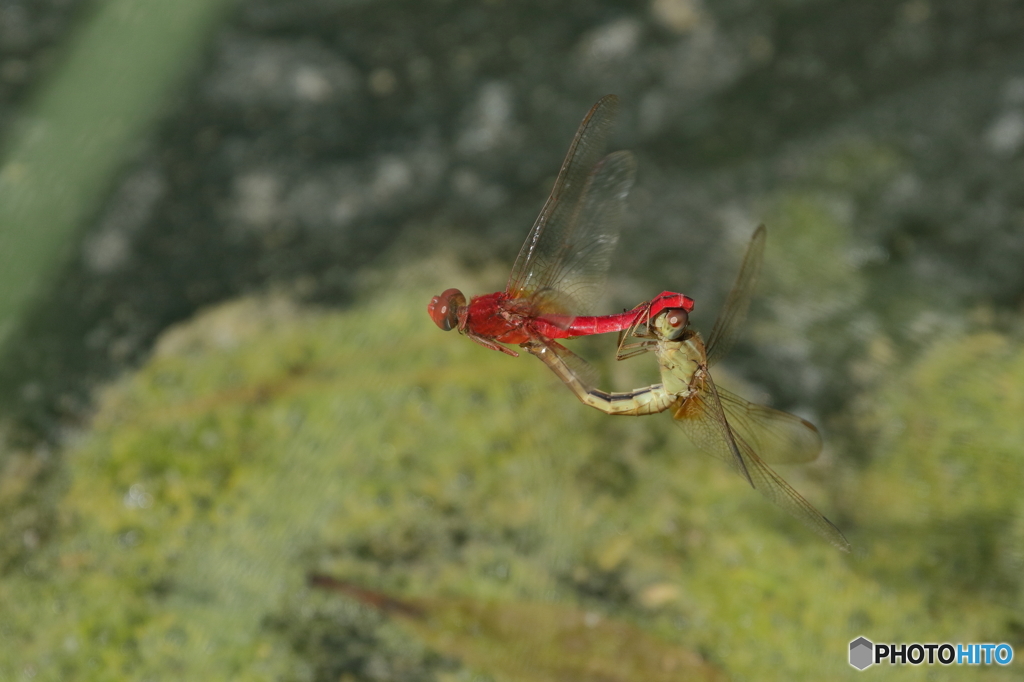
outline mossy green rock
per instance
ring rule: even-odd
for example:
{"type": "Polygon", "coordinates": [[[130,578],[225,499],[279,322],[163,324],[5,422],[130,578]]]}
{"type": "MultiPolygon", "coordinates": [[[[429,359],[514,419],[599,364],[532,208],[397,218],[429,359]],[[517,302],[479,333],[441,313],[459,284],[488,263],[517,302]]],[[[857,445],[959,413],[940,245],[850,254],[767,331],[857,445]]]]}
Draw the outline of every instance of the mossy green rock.
{"type": "Polygon", "coordinates": [[[911,574],[931,586],[944,585],[951,589],[934,591],[935,600],[957,600],[970,593],[1011,596],[1020,591],[1022,570],[1019,539],[1024,456],[1024,348],[993,332],[955,333],[937,341],[906,373],[894,375],[868,414],[868,430],[877,436],[877,449],[873,465],[859,481],[859,519],[878,557],[879,571],[911,574]]]}
{"type": "MultiPolygon", "coordinates": [[[[564,639],[540,636],[557,614],[592,613],[662,652],[643,665],[663,666],[665,652],[740,680],[853,679],[859,674],[846,663],[848,642],[861,633],[878,641],[987,641],[1000,635],[1008,611],[975,592],[962,594],[956,609],[935,611],[933,596],[949,587],[878,569],[874,540],[852,533],[854,556],[839,553],[767,503],[719,462],[695,453],[668,418],[614,419],[585,408],[531,357],[512,359],[436,329],[423,312],[427,290],[413,289],[378,296],[371,304],[341,313],[296,308],[282,299],[252,299],[223,306],[166,335],[148,365],[104,391],[94,423],[66,455],[66,493],[58,507],[59,526],[27,562],[0,579],[0,678],[69,679],[471,679],[470,669],[496,680],[524,679],[524,661],[534,662],[536,679],[559,679],[548,661],[559,660],[564,639]],[[311,570],[401,597],[446,603],[449,615],[468,604],[517,621],[474,638],[455,625],[430,637],[341,596],[306,587],[311,570]],[[511,662],[485,653],[504,645],[511,651],[529,652],[511,662]]],[[[859,523],[873,535],[891,513],[911,521],[914,505],[892,508],[894,496],[914,493],[917,477],[878,497],[859,523]]],[[[998,676],[1007,670],[920,668],[872,670],[895,679],[942,678],[969,672],[998,676]]],[[[993,507],[983,495],[948,500],[952,511],[1009,509],[1009,492],[993,507]]],[[[830,506],[812,480],[786,470],[786,478],[828,513],[830,506]]],[[[938,352],[935,367],[953,367],[952,358],[938,352]]],[[[922,501],[939,506],[949,498],[928,493],[922,501]]],[[[908,555],[929,544],[909,538],[908,555]]],[[[903,399],[895,387],[885,400],[903,399]]],[[[923,528],[930,539],[942,529],[923,528]]]]}

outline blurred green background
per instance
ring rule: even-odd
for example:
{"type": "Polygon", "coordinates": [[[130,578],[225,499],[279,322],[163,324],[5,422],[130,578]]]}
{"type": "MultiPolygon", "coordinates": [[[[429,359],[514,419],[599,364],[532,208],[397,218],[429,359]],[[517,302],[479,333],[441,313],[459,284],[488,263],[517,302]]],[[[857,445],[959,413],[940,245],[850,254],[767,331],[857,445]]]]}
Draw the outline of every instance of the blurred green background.
{"type": "MultiPolygon", "coordinates": [[[[1006,642],[1024,652],[1024,507],[1024,2],[787,0],[527,2],[316,0],[158,3],[154,0],[3,0],[0,16],[0,679],[512,680],[846,679],[860,674],[847,664],[848,643],[861,634],[876,642],[1006,642]],[[827,443],[818,463],[778,471],[848,535],[853,553],[835,551],[688,443],[667,416],[614,420],[582,406],[533,358],[509,358],[437,329],[423,313],[430,296],[454,285],[471,294],[499,290],[583,113],[609,91],[623,99],[613,146],[635,150],[640,169],[603,306],[609,313],[671,288],[696,298],[695,326],[708,331],[755,225],[769,226],[767,259],[744,339],[723,366],[719,382],[816,422],[827,443]],[[383,612],[341,592],[308,585],[313,572],[404,601],[411,610],[383,612]]],[[[600,364],[605,386],[623,391],[655,380],[649,357],[613,364],[614,338],[580,340],[574,347],[600,364]]],[[[1018,659],[1008,666],[882,667],[863,673],[892,679],[1020,678],[1018,659]]]]}

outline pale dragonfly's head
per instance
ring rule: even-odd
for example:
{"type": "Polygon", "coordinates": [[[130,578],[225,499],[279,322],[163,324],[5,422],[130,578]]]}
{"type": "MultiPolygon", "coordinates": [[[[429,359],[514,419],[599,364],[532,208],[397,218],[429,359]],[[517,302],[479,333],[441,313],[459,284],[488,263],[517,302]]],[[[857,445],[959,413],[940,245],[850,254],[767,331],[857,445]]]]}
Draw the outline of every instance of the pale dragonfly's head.
{"type": "Polygon", "coordinates": [[[649,329],[654,332],[655,336],[660,340],[679,340],[687,329],[689,322],[688,312],[684,309],[680,308],[670,308],[660,312],[648,325],[649,329]]]}

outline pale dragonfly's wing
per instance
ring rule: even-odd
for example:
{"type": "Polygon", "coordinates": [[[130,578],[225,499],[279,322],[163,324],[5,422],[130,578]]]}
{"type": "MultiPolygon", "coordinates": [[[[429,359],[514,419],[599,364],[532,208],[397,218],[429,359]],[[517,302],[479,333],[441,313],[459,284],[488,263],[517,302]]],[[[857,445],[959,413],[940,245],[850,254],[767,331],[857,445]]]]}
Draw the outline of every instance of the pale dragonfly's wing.
{"type": "Polygon", "coordinates": [[[708,337],[706,345],[707,351],[707,366],[711,367],[725,357],[736,341],[740,325],[747,315],[755,281],[759,273],[763,257],[767,229],[761,224],[753,234],[736,280],[708,337]]]}
{"type": "Polygon", "coordinates": [[[733,432],[742,437],[765,462],[781,464],[796,464],[814,461],[822,450],[822,440],[817,428],[811,423],[795,415],[753,403],[716,385],[718,396],[728,423],[733,432]]]}
{"type": "MultiPolygon", "coordinates": [[[[765,463],[742,433],[749,430],[749,425],[738,430],[733,429],[727,418],[719,391],[705,371],[705,386],[703,390],[680,400],[672,410],[675,421],[695,445],[709,454],[727,462],[750,482],[752,486],[773,503],[790,513],[833,545],[844,551],[850,551],[850,544],[836,526],[819,512],[765,463]]],[[[804,445],[805,451],[809,451],[809,445],[804,445]]],[[[730,395],[726,402],[736,397],[730,395]]]]}
{"type": "Polygon", "coordinates": [[[617,96],[609,95],[598,101],[583,120],[570,147],[551,192],[518,255],[506,287],[506,293],[513,299],[529,299],[536,314],[549,313],[551,322],[564,326],[572,320],[570,316],[585,313],[602,288],[623,215],[626,198],[634,180],[636,163],[631,152],[617,152],[604,157],[607,137],[611,129],[618,104],[617,96]]]}

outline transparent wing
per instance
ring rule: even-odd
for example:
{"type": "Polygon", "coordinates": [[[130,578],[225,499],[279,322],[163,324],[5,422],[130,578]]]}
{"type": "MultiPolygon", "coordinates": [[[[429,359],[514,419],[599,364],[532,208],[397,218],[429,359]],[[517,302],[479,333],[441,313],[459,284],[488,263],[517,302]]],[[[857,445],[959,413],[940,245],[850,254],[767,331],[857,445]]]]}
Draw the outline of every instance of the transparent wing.
{"type": "Polygon", "coordinates": [[[734,433],[742,437],[765,462],[785,464],[811,462],[817,458],[822,448],[822,439],[816,427],[808,421],[794,415],[750,402],[720,387],[716,387],[719,398],[729,425],[734,433]]]}
{"type": "Polygon", "coordinates": [[[705,389],[680,400],[679,405],[671,410],[677,423],[697,446],[727,463],[750,483],[752,487],[756,487],[734,433],[729,427],[714,383],[706,370],[703,377],[705,389]]]}
{"type": "Polygon", "coordinates": [[[512,298],[535,299],[537,311],[583,313],[600,289],[616,242],[626,197],[634,179],[636,162],[629,152],[617,152],[603,158],[606,140],[611,128],[618,103],[616,96],[610,95],[601,99],[583,120],[571,145],[552,190],[516,260],[505,290],[512,298]]]}
{"type": "Polygon", "coordinates": [[[535,265],[543,261],[545,267],[537,267],[536,286],[548,305],[554,304],[556,309],[569,311],[577,314],[590,312],[591,304],[602,291],[611,256],[617,243],[619,227],[624,213],[625,202],[635,176],[636,163],[633,154],[623,151],[608,155],[599,162],[588,179],[574,213],[566,217],[566,222],[556,245],[553,239],[549,248],[535,260],[535,265]]]}
{"type": "Polygon", "coordinates": [[[838,528],[819,512],[765,463],[741,433],[733,430],[727,420],[713,383],[707,375],[707,390],[681,400],[673,410],[675,421],[695,444],[709,454],[727,462],[750,482],[752,486],[773,503],[787,511],[839,549],[849,551],[850,545],[838,528]]]}
{"type": "Polygon", "coordinates": [[[753,234],[737,278],[709,335],[707,343],[707,366],[711,367],[728,353],[736,341],[739,326],[747,315],[755,281],[759,273],[763,257],[767,229],[761,224],[753,234]]]}

